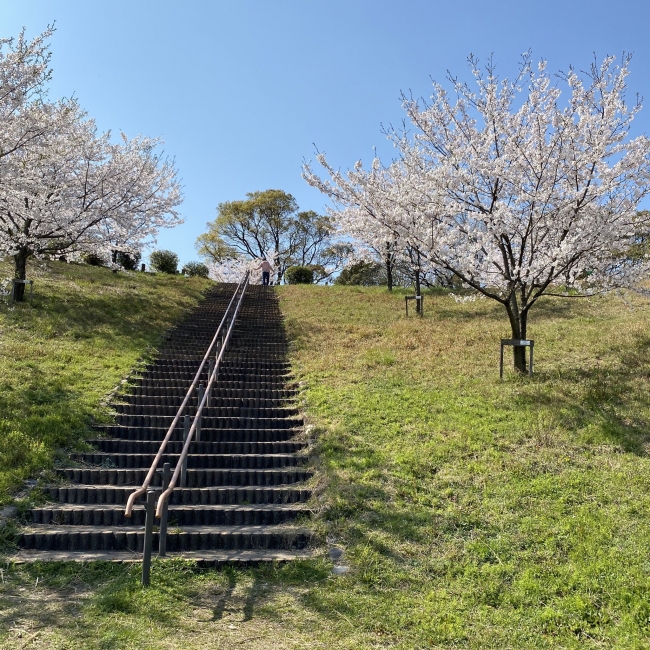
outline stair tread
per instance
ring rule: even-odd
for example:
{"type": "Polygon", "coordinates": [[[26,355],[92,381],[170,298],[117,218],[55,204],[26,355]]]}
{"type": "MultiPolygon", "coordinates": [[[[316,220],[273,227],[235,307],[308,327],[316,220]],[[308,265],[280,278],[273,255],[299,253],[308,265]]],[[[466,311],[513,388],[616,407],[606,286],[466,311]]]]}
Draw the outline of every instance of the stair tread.
{"type": "MultiPolygon", "coordinates": [[[[293,490],[297,489],[295,483],[283,483],[279,485],[205,485],[201,487],[180,487],[178,484],[173,490],[293,490]]],[[[132,491],[135,486],[131,485],[116,485],[112,483],[73,483],[67,482],[60,485],[52,485],[48,488],[91,488],[95,490],[125,490],[132,491]]],[[[160,485],[156,488],[160,491],[160,485]]]]}
{"type": "MultiPolygon", "coordinates": [[[[250,550],[219,550],[168,552],[166,558],[180,558],[209,563],[235,563],[239,562],[248,563],[284,561],[290,561],[300,559],[309,559],[314,557],[314,551],[309,549],[300,550],[264,549],[254,549],[250,550]]],[[[138,552],[122,551],[45,551],[23,550],[13,555],[6,556],[6,560],[17,564],[41,561],[53,561],[62,562],[66,561],[85,562],[104,561],[120,563],[133,563],[142,561],[142,554],[138,552]]]]}
{"type": "MultiPolygon", "coordinates": [[[[175,525],[168,526],[168,534],[172,534],[176,531],[191,533],[203,533],[207,532],[228,534],[241,533],[270,533],[274,534],[285,533],[310,534],[309,528],[287,524],[231,525],[175,525]]],[[[124,525],[119,527],[100,525],[68,525],[32,524],[23,528],[23,533],[59,533],[111,531],[117,528],[120,532],[135,532],[144,530],[144,526],[124,525]]]]}
{"type": "MultiPolygon", "coordinates": [[[[233,468],[211,469],[203,469],[189,468],[187,472],[218,472],[241,473],[250,473],[279,474],[289,472],[303,472],[308,471],[303,468],[294,469],[276,468],[257,468],[251,469],[233,468]]],[[[73,466],[56,468],[58,472],[88,469],[110,472],[118,472],[126,473],[141,470],[122,468],[112,468],[97,466],[91,466],[85,465],[83,466],[73,466]]],[[[290,456],[299,456],[295,454],[286,454],[290,456]]]]}
{"type": "MultiPolygon", "coordinates": [[[[176,504],[170,503],[168,507],[170,511],[179,509],[213,511],[251,510],[256,511],[293,510],[298,510],[310,512],[310,508],[306,507],[303,502],[296,502],[294,503],[264,504],[193,504],[176,504]]],[[[82,510],[86,509],[101,510],[113,509],[123,511],[125,506],[122,504],[81,504],[53,503],[33,508],[33,510],[82,510]]],[[[135,503],[133,510],[144,510],[144,504],[135,503]]]]}
{"type": "MultiPolygon", "coordinates": [[[[212,454],[189,452],[188,456],[196,455],[197,456],[216,456],[271,457],[292,457],[301,455],[294,453],[265,453],[261,454],[227,453],[212,454]]],[[[155,453],[143,452],[106,452],[91,450],[77,453],[77,455],[117,455],[132,456],[151,455],[155,456],[155,453]]],[[[223,444],[221,443],[214,443],[201,441],[197,444],[223,444]]],[[[152,441],[127,441],[133,443],[141,442],[148,443],[152,441]]],[[[279,443],[288,442],[286,441],[276,441],[279,443]]],[[[259,444],[273,444],[269,442],[259,444]]],[[[164,454],[167,455],[180,455],[178,454],[164,454]]],[[[248,444],[258,444],[253,442],[248,444]]],[[[112,439],[103,439],[107,441],[112,439]]]]}

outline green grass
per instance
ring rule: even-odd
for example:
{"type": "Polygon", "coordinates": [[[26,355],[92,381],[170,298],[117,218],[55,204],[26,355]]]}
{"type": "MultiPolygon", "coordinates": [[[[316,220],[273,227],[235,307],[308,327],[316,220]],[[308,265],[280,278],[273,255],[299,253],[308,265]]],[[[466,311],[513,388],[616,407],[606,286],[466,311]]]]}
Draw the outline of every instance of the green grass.
{"type": "Polygon", "coordinates": [[[201,570],[187,562],[154,562],[151,590],[138,587],[138,567],[6,566],[0,593],[0,644],[9,647],[96,648],[576,648],[650,648],[650,414],[649,303],[639,298],[547,299],[533,312],[529,335],[536,340],[536,376],[531,380],[508,371],[503,382],[498,379],[499,338],[510,336],[503,312],[487,300],[459,305],[445,295],[426,296],[425,319],[405,318],[403,293],[350,287],[295,286],[280,287],[279,291],[313,441],[315,526],[321,538],[345,550],[343,562],[352,569],[345,576],[332,576],[328,559],[254,570],[201,570]]]}
{"type": "MultiPolygon", "coordinates": [[[[0,301],[0,503],[7,502],[12,492],[27,478],[36,477],[41,470],[51,468],[56,460],[64,458],[67,450],[78,447],[87,435],[89,423],[108,418],[109,411],[102,401],[150,352],[161,340],[163,334],[185,310],[196,304],[210,282],[200,279],[137,273],[113,273],[108,269],[54,262],[30,266],[29,277],[35,280],[33,303],[10,305],[7,299],[0,301]]],[[[7,262],[0,264],[0,277],[12,274],[7,262]]]]}
{"type": "Polygon", "coordinates": [[[355,573],[338,581],[339,587],[313,595],[321,608],[346,612],[359,634],[380,635],[398,647],[552,648],[561,647],[646,647],[650,632],[649,523],[650,465],[648,461],[650,373],[647,301],[615,298],[565,301],[547,299],[533,314],[530,336],[536,340],[537,373],[533,380],[508,374],[502,383],[498,378],[498,339],[510,335],[500,307],[484,300],[459,306],[446,296],[429,297],[424,321],[406,320],[401,312],[403,298],[372,290],[290,288],[283,293],[289,328],[297,344],[295,359],[305,382],[308,408],[321,434],[316,448],[323,473],[323,526],[344,547],[355,573]]]}

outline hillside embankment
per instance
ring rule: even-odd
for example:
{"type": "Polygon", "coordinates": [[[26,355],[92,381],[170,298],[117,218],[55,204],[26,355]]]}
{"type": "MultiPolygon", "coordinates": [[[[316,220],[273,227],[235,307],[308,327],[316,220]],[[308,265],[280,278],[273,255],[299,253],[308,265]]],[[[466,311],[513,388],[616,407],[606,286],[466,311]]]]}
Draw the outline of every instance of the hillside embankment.
{"type": "MultiPolygon", "coordinates": [[[[404,317],[404,294],[376,288],[288,286],[278,288],[304,411],[310,423],[315,523],[324,547],[344,551],[336,563],[350,570],[334,576],[329,557],[280,566],[243,570],[199,570],[189,561],[154,563],[151,589],[140,588],[138,567],[65,565],[6,567],[0,591],[0,640],[5,647],[105,648],[222,647],[271,648],[646,648],[650,629],[650,575],[647,556],[650,539],[650,361],[649,301],[634,296],[542,301],[531,314],[530,335],[536,342],[536,376],[518,378],[509,367],[503,381],[498,380],[499,339],[510,335],[502,309],[486,300],[459,304],[445,294],[425,297],[425,318],[404,317]]],[[[154,340],[128,317],[131,301],[108,271],[102,302],[107,309],[115,301],[115,321],[84,354],[75,352],[71,362],[57,360],[62,400],[70,380],[93,387],[84,408],[93,410],[154,340]],[[116,355],[123,346],[124,366],[86,362],[85,355],[109,345],[116,355]]],[[[72,354],[83,337],[67,341],[53,323],[50,338],[34,335],[40,346],[61,345],[72,354]]],[[[153,306],[158,291],[146,284],[141,300],[153,306]]],[[[45,418],[58,397],[35,406],[45,418]]],[[[46,351],[32,366],[54,364],[52,353],[46,351]]],[[[35,321],[22,334],[42,329],[35,321]]],[[[171,277],[165,290],[178,286],[171,277]]],[[[79,332],[94,332],[91,323],[79,332]]]]}
{"type": "MultiPolygon", "coordinates": [[[[113,272],[105,268],[57,262],[41,262],[31,265],[28,275],[34,282],[34,300],[12,306],[6,297],[0,303],[0,504],[6,502],[25,479],[38,479],[40,471],[48,469],[70,449],[78,447],[87,435],[90,422],[110,418],[105,399],[128,374],[137,371],[137,366],[162,339],[165,331],[177,321],[184,311],[197,304],[210,281],[160,274],[113,272]]],[[[12,267],[7,261],[0,264],[0,278],[11,277],[12,267]]]]}

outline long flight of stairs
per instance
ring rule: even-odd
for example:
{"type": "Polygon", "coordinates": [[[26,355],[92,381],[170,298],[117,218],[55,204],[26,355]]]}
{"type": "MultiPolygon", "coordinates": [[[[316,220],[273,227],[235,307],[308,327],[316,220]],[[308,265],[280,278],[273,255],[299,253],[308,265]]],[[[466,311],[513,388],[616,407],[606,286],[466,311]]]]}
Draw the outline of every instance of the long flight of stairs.
{"type": "MultiPolygon", "coordinates": [[[[282,318],[273,288],[249,285],[224,359],[210,405],[204,412],[200,441],[192,443],[188,460],[187,486],[176,488],[169,503],[167,554],[193,558],[203,563],[252,562],[308,557],[310,532],[301,522],[309,513],[305,444],[299,439],[303,424],[295,405],[282,318]]],[[[31,511],[32,522],[21,532],[16,560],[137,560],[144,546],[144,501],[137,504],[129,520],[123,514],[128,495],[143,481],[162,440],[187,391],[237,285],[231,284],[216,285],[201,304],[171,331],[158,356],[115,407],[115,424],[97,428],[97,437],[89,441],[95,449],[76,455],[70,465],[59,470],[62,483],[48,487],[51,501],[31,511]]],[[[170,462],[173,471],[182,447],[182,428],[180,424],[160,464],[170,462]]],[[[197,405],[196,395],[188,413],[194,418],[197,405]]],[[[158,547],[158,532],[154,532],[154,553],[158,547]]],[[[158,473],[153,485],[160,486],[162,476],[158,473]]],[[[202,380],[207,386],[207,363],[202,380]]]]}

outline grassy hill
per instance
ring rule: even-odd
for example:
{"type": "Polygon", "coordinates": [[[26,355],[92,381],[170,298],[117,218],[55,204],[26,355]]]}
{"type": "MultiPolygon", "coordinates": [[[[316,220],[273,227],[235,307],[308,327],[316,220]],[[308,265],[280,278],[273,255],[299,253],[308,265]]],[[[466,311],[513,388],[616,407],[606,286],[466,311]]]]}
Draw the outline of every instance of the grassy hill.
{"type": "MultiPolygon", "coordinates": [[[[348,574],[333,576],[329,559],[251,570],[198,570],[189,562],[154,563],[151,589],[139,588],[137,567],[47,566],[7,567],[0,590],[0,637],[5,647],[99,648],[226,647],[267,648],[650,648],[650,458],[650,342],[648,301],[633,296],[543,301],[531,316],[530,336],[536,340],[536,376],[531,380],[508,371],[503,382],[498,379],[499,338],[509,336],[507,321],[498,306],[484,300],[459,305],[446,295],[426,296],[425,319],[405,318],[403,293],[350,287],[287,286],[278,289],[292,344],[292,356],[312,430],[316,526],[326,545],[343,549],[348,574]]],[[[127,370],[87,363],[76,351],[65,372],[77,377],[76,362],[82,358],[86,383],[105,382],[84,404],[87,413],[127,370]]],[[[91,351],[109,344],[134,361],[150,343],[132,322],[117,334],[103,335],[91,351]]],[[[131,303],[111,288],[130,281],[106,274],[104,306],[118,299],[125,310],[131,303]]],[[[32,405],[45,419],[53,401],[32,405]]],[[[48,352],[30,363],[48,365],[48,352]]],[[[169,277],[166,291],[181,286],[169,277]]],[[[57,390],[69,390],[65,374],[57,390]]],[[[62,335],[46,345],[64,345],[62,335]]],[[[68,355],[78,348],[69,340],[68,355]]],[[[142,283],[159,280],[142,275],[142,283]]]]}
{"type": "MultiPolygon", "coordinates": [[[[26,479],[47,468],[69,448],[78,445],[87,433],[89,421],[107,418],[107,409],[100,403],[154,346],[158,344],[165,330],[173,324],[185,310],[196,304],[210,281],[193,278],[135,273],[112,273],[109,269],[49,261],[32,265],[28,275],[35,281],[33,303],[10,305],[7,299],[0,300],[0,503],[7,502],[10,493],[26,479]]],[[[0,262],[0,277],[11,277],[11,266],[0,262]]]]}
{"type": "Polygon", "coordinates": [[[457,305],[448,295],[428,298],[423,321],[403,317],[403,297],[375,290],[286,287],[281,295],[295,345],[295,362],[303,378],[308,409],[320,432],[317,447],[322,476],[323,525],[330,539],[346,548],[352,573],[337,580],[336,587],[315,589],[309,598],[312,611],[339,613],[353,623],[347,631],[361,646],[511,648],[606,647],[647,647],[650,634],[650,459],[650,338],[648,301],[634,298],[546,299],[533,313],[529,336],[536,340],[536,375],[532,380],[509,373],[503,382],[498,377],[499,338],[511,336],[502,308],[486,300],[457,305]]]}

